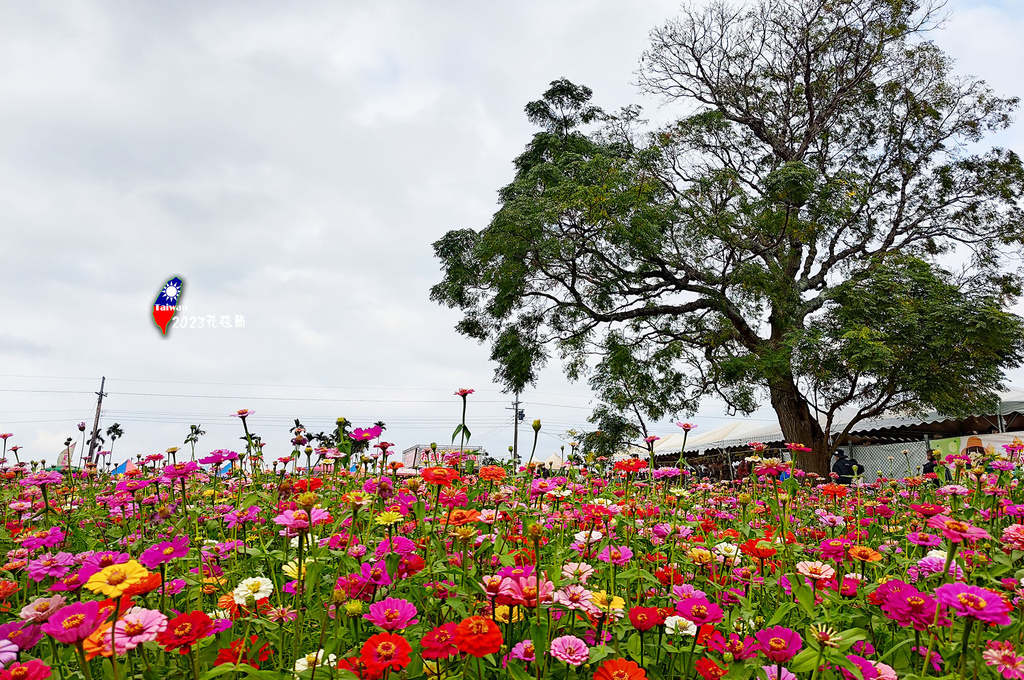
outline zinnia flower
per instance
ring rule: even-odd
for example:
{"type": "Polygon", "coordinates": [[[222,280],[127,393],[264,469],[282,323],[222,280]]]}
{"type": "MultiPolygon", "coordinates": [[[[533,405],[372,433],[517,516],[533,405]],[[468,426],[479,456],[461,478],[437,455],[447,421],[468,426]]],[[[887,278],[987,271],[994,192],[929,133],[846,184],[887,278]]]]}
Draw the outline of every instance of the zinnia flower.
{"type": "Polygon", "coordinates": [[[48,621],[42,626],[42,631],[60,642],[67,644],[77,644],[89,636],[98,626],[102,622],[99,603],[95,601],[72,604],[62,608],[52,615],[48,621]]]}
{"type": "Polygon", "coordinates": [[[270,579],[263,577],[253,577],[242,580],[232,593],[234,602],[240,606],[246,606],[249,601],[257,602],[269,598],[273,591],[273,584],[270,579]]]}
{"type": "Polygon", "coordinates": [[[646,677],[646,671],[638,666],[636,662],[624,659],[609,659],[604,661],[598,669],[594,672],[593,680],[644,680],[646,677]]]}
{"type": "Polygon", "coordinates": [[[769,660],[777,664],[785,663],[792,659],[802,646],[802,640],[794,630],[778,626],[771,628],[759,631],[755,635],[761,650],[769,660]]]}
{"type": "Polygon", "coordinates": [[[410,601],[390,597],[370,605],[369,611],[363,618],[378,626],[390,631],[403,629],[418,622],[416,618],[417,612],[416,608],[410,601]]]}
{"type": "Polygon", "coordinates": [[[503,638],[499,627],[491,619],[481,616],[475,616],[462,620],[455,629],[455,643],[459,651],[479,658],[499,651],[503,642],[503,638]]]}
{"type": "Polygon", "coordinates": [[[173,559],[188,556],[190,537],[182,535],[176,537],[169,541],[161,542],[143,551],[140,555],[139,560],[143,565],[149,569],[155,569],[161,565],[169,562],[173,559]]]}
{"type": "Polygon", "coordinates": [[[386,632],[371,636],[363,645],[360,658],[374,676],[379,676],[387,669],[391,668],[397,670],[405,668],[410,662],[411,647],[404,637],[396,634],[386,632]]]}
{"type": "Polygon", "coordinates": [[[949,583],[938,587],[935,592],[936,599],[942,604],[947,605],[960,616],[975,618],[981,621],[1001,625],[1009,625],[1011,620],[1008,614],[1010,607],[998,593],[980,587],[958,583],[949,583]]]}
{"type": "Polygon", "coordinates": [[[579,666],[585,663],[589,660],[589,649],[585,641],[572,635],[564,635],[552,640],[550,644],[550,655],[568,664],[575,666],[579,666]]]}
{"type": "Polygon", "coordinates": [[[183,614],[169,621],[166,629],[157,636],[157,642],[167,651],[178,649],[180,654],[188,654],[195,643],[213,633],[214,629],[213,621],[204,611],[194,611],[187,614],[183,614]]]}
{"type": "Polygon", "coordinates": [[[428,632],[421,641],[423,659],[434,659],[447,658],[460,652],[454,642],[456,623],[447,623],[428,632]]]}
{"type": "Polygon", "coordinates": [[[113,598],[122,596],[125,591],[149,575],[149,571],[133,559],[125,563],[111,565],[92,575],[84,586],[91,591],[113,598]]]}

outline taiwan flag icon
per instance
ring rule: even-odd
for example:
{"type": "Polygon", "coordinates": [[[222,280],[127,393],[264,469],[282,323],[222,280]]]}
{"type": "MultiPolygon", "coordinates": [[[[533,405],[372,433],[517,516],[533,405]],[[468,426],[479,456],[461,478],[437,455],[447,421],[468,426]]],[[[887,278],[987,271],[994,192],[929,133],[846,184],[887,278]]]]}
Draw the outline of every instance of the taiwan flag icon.
{"type": "Polygon", "coordinates": [[[181,296],[183,283],[179,277],[174,277],[165,283],[154,303],[153,310],[153,316],[154,320],[165,336],[167,332],[167,327],[174,315],[181,296]]]}

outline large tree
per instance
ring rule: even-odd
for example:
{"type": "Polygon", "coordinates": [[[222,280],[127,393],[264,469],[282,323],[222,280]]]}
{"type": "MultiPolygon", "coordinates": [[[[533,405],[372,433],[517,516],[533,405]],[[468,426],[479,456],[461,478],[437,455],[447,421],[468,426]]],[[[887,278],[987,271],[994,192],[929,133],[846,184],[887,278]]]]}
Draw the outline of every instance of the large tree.
{"type": "Polygon", "coordinates": [[[464,311],[457,330],[491,344],[497,378],[511,391],[536,381],[537,369],[555,352],[573,379],[586,375],[605,403],[596,419],[618,428],[641,412],[652,419],[694,410],[702,397],[715,395],[739,412],[750,412],[766,397],[776,412],[786,438],[813,447],[805,468],[826,473],[831,450],[844,433],[835,430],[887,412],[916,412],[930,407],[952,416],[992,408],[1006,368],[1019,365],[1024,355],[1024,322],[1008,310],[1021,289],[1003,255],[1018,252],[1024,230],[1021,208],[1024,172],[1019,156],[1007,149],[978,149],[983,134],[1008,127],[1018,100],[998,97],[981,81],[954,75],[950,59],[926,37],[935,26],[935,8],[912,0],[764,0],[753,7],[721,4],[684,8],[682,16],[653,31],[639,76],[642,89],[680,107],[680,120],[649,131],[633,106],[611,115],[591,105],[591,90],[560,79],[525,112],[541,129],[515,161],[515,178],[500,191],[500,208],[485,230],[452,230],[433,245],[445,276],[431,291],[432,299],[464,311]]]}

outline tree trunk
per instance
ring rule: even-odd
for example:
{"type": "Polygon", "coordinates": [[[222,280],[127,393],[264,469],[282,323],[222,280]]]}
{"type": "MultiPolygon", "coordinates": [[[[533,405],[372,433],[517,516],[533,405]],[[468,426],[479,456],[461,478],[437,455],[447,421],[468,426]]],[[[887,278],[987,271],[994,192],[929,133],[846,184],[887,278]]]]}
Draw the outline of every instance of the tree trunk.
{"type": "Polygon", "coordinates": [[[769,385],[771,401],[787,443],[795,443],[810,447],[811,452],[797,452],[796,457],[796,467],[809,473],[813,472],[826,479],[830,471],[830,460],[831,454],[829,441],[819,422],[812,413],[808,403],[791,380],[782,379],[769,385]]]}

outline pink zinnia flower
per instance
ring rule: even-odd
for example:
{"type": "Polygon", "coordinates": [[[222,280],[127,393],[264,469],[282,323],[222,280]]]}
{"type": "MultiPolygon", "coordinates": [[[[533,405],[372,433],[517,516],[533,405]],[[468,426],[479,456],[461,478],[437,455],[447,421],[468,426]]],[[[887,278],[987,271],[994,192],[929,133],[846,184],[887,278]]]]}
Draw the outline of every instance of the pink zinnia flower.
{"type": "Polygon", "coordinates": [[[31,623],[42,623],[49,619],[52,615],[66,603],[66,598],[61,595],[55,595],[48,598],[38,598],[23,608],[19,613],[20,618],[31,623]]]}
{"type": "Polygon", "coordinates": [[[562,566],[562,577],[566,579],[577,579],[580,584],[585,584],[589,578],[594,572],[594,568],[588,564],[584,563],[567,563],[562,566]]]}
{"type": "Polygon", "coordinates": [[[314,508],[308,513],[303,510],[287,510],[274,518],[274,522],[292,531],[299,531],[308,530],[311,525],[319,524],[327,520],[329,514],[326,510],[319,508],[314,508]]]}
{"type": "Polygon", "coordinates": [[[546,578],[539,583],[535,574],[525,578],[512,579],[511,588],[511,599],[516,603],[531,608],[536,607],[540,603],[551,601],[554,593],[554,583],[546,578]]]}
{"type": "Polygon", "coordinates": [[[1012,622],[1008,614],[1010,607],[998,593],[980,587],[959,583],[949,583],[938,587],[935,592],[936,598],[940,603],[948,606],[960,616],[975,618],[981,621],[1002,625],[1008,625],[1012,622]]]}
{"type": "Polygon", "coordinates": [[[959,543],[965,541],[973,542],[982,539],[992,539],[991,535],[986,531],[962,521],[953,519],[944,515],[937,515],[927,519],[927,525],[932,528],[939,529],[948,540],[953,543],[959,543]]]}
{"type": "Polygon", "coordinates": [[[552,640],[550,646],[550,655],[568,664],[575,666],[580,666],[588,661],[590,651],[587,645],[583,640],[572,635],[565,635],[552,640]]]}
{"type": "Polygon", "coordinates": [[[603,551],[598,555],[598,559],[605,562],[614,564],[617,566],[625,566],[629,561],[633,555],[632,550],[625,546],[618,547],[610,545],[605,547],[603,551]]]}
{"type": "Polygon", "coordinates": [[[987,665],[992,666],[1008,680],[1024,680],[1024,656],[1016,654],[1013,643],[1009,640],[998,642],[989,640],[987,644],[987,649],[983,652],[982,657],[987,665]]]}
{"type": "Polygon", "coordinates": [[[796,569],[798,573],[814,581],[824,581],[835,578],[836,572],[834,568],[820,561],[803,561],[796,564],[796,569]]]}
{"type": "Polygon", "coordinates": [[[407,600],[388,597],[379,602],[370,605],[369,611],[363,618],[388,631],[400,630],[418,622],[416,619],[417,611],[414,605],[407,600]]]}
{"type": "Polygon", "coordinates": [[[928,547],[934,547],[940,545],[942,540],[939,536],[918,531],[920,532],[910,532],[907,536],[908,541],[916,545],[928,547]]]}
{"type": "Polygon", "coordinates": [[[554,603],[561,605],[571,610],[592,611],[597,611],[591,601],[591,592],[582,586],[576,585],[569,585],[557,591],[554,595],[554,603]]]}
{"type": "Polygon", "coordinates": [[[123,654],[143,643],[155,640],[160,633],[166,630],[168,623],[168,618],[161,612],[140,607],[134,607],[125,612],[124,616],[113,625],[116,632],[115,639],[118,654],[123,654]]]}
{"type": "Polygon", "coordinates": [[[802,640],[794,630],[778,626],[756,632],[755,636],[759,643],[761,650],[769,660],[776,664],[786,663],[793,658],[802,646],[802,640]]]}
{"type": "Polygon", "coordinates": [[[535,648],[531,640],[527,639],[520,642],[513,647],[510,653],[511,658],[527,662],[532,662],[536,660],[535,648]]]}
{"type": "Polygon", "coordinates": [[[43,680],[51,676],[52,669],[41,661],[37,659],[33,659],[22,663],[13,663],[0,673],[0,680],[43,680]]]}

